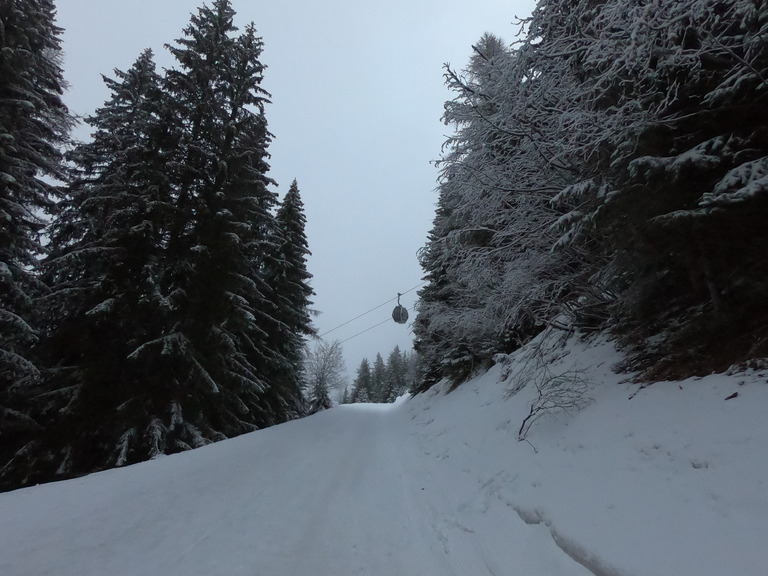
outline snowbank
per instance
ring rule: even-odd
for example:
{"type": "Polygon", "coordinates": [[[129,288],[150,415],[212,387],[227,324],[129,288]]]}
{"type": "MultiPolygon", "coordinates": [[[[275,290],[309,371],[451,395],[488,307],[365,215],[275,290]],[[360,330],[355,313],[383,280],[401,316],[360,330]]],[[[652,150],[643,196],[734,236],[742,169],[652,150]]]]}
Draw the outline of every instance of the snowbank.
{"type": "Polygon", "coordinates": [[[768,568],[768,549],[765,532],[768,525],[768,418],[768,372],[757,371],[657,383],[642,389],[610,370],[621,358],[609,342],[589,345],[572,340],[550,365],[552,372],[578,372],[588,386],[592,404],[574,413],[545,416],[533,424],[525,441],[518,441],[518,430],[536,395],[531,383],[510,398],[507,393],[517,384],[514,377],[502,375],[519,369],[525,349],[511,358],[511,366],[499,366],[447,394],[445,385],[409,402],[406,408],[419,432],[419,444],[424,454],[436,460],[434,477],[449,484],[460,478],[477,490],[465,489],[462,493],[473,497],[452,503],[457,512],[473,507],[483,511],[506,506],[529,524],[546,526],[561,550],[599,576],[763,575],[768,568]]]}

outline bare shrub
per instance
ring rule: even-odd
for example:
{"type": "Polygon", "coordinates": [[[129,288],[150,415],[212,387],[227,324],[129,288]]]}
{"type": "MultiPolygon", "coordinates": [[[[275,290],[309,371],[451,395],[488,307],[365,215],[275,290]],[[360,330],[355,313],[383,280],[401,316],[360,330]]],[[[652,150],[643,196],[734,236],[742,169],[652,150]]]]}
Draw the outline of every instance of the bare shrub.
{"type": "Polygon", "coordinates": [[[565,370],[555,369],[555,363],[563,357],[564,344],[568,333],[549,328],[538,340],[529,345],[521,355],[515,360],[514,356],[498,355],[494,360],[503,365],[502,378],[510,384],[506,394],[511,397],[531,383],[535,388],[536,396],[529,407],[529,412],[521,423],[518,433],[519,441],[525,440],[532,425],[543,415],[563,412],[569,415],[589,405],[592,400],[588,395],[590,385],[582,370],[573,365],[565,370]]]}

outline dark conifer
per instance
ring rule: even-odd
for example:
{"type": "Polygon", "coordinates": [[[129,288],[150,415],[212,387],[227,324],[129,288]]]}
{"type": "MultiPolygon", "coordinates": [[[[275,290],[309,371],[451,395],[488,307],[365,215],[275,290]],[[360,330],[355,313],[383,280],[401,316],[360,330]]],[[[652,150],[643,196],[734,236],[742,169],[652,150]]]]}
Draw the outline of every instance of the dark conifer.
{"type": "Polygon", "coordinates": [[[167,46],[180,66],[167,72],[165,87],[171,116],[177,119],[178,142],[171,177],[178,212],[168,247],[168,258],[177,263],[170,278],[169,297],[175,321],[172,331],[156,343],[174,358],[178,391],[173,399],[173,411],[159,427],[161,436],[170,436],[174,445],[163,450],[179,449],[238,434],[286,419],[284,407],[270,404],[268,375],[278,353],[269,347],[268,334],[276,319],[265,274],[266,256],[274,252],[274,218],[271,211],[276,206],[276,195],[268,189],[267,145],[271,141],[263,111],[268,96],[261,86],[263,67],[259,60],[263,45],[252,24],[238,37],[229,0],[218,0],[210,6],[201,7],[175,46],[167,46]]]}
{"type": "Polygon", "coordinates": [[[64,142],[71,120],[61,98],[64,85],[60,63],[60,29],[54,24],[55,8],[52,0],[0,0],[0,457],[4,460],[13,453],[27,432],[37,427],[29,417],[25,399],[34,395],[40,374],[29,349],[38,337],[33,316],[33,300],[40,286],[32,271],[42,250],[39,235],[43,227],[42,212],[52,209],[53,187],[45,177],[62,178],[59,146],[64,142]]]}
{"type": "Polygon", "coordinates": [[[387,383],[385,390],[384,402],[393,402],[402,394],[407,391],[407,356],[405,352],[401,353],[399,346],[396,346],[389,355],[386,363],[387,383]]]}
{"type": "Polygon", "coordinates": [[[307,269],[307,258],[310,254],[305,232],[306,218],[297,183],[294,179],[276,213],[276,251],[266,267],[270,289],[275,307],[273,329],[270,333],[270,347],[278,353],[275,359],[274,371],[270,375],[270,395],[283,399],[279,402],[295,415],[299,415],[302,407],[301,392],[303,385],[301,378],[305,337],[316,334],[310,316],[312,289],[309,284],[311,276],[307,269]]]}
{"type": "Polygon", "coordinates": [[[387,387],[387,372],[385,363],[380,353],[378,352],[374,361],[371,373],[371,393],[369,401],[374,402],[386,402],[388,394],[387,387]]]}
{"type": "MultiPolygon", "coordinates": [[[[115,70],[116,79],[103,78],[113,95],[88,121],[94,130],[91,142],[78,145],[69,155],[74,167],[59,214],[51,228],[51,252],[42,265],[45,281],[52,292],[42,300],[47,334],[41,348],[51,368],[46,375],[46,386],[51,402],[44,410],[56,417],[46,425],[51,437],[43,440],[46,464],[59,473],[85,472],[107,465],[121,464],[138,458],[141,436],[167,385],[158,361],[153,362],[145,355],[139,361],[133,352],[162,333],[167,306],[162,296],[163,247],[167,240],[169,218],[173,211],[165,169],[161,122],[161,95],[151,51],[145,51],[128,72],[115,70]]],[[[39,465],[29,465],[44,474],[39,465]]]]}
{"type": "Polygon", "coordinates": [[[35,471],[18,482],[49,479],[59,474],[76,474],[184,450],[282,421],[302,411],[298,374],[285,381],[270,382],[301,340],[292,329],[307,333],[306,303],[297,295],[286,298],[297,306],[289,313],[271,285],[280,272],[302,287],[307,270],[300,267],[307,252],[298,190],[289,197],[283,218],[287,231],[283,231],[272,214],[278,202],[269,185],[266,147],[271,139],[263,112],[267,95],[260,87],[263,69],[259,59],[263,45],[252,24],[237,36],[230,1],[220,0],[199,10],[176,45],[168,47],[179,64],[160,79],[147,50],[127,73],[116,71],[116,80],[105,79],[114,95],[89,121],[95,127],[94,141],[76,147],[70,156],[76,170],[52,230],[52,251],[43,268],[52,290],[45,302],[48,336],[41,348],[53,368],[48,371],[46,405],[40,409],[50,434],[40,435],[14,463],[15,469],[35,471]],[[275,258],[281,249],[290,253],[292,271],[287,258],[275,258]],[[282,339],[278,328],[290,326],[282,339]]]}
{"type": "Polygon", "coordinates": [[[357,371],[355,380],[353,386],[353,390],[351,394],[351,403],[363,403],[372,401],[372,375],[370,365],[367,359],[364,358],[361,363],[357,371]]]}

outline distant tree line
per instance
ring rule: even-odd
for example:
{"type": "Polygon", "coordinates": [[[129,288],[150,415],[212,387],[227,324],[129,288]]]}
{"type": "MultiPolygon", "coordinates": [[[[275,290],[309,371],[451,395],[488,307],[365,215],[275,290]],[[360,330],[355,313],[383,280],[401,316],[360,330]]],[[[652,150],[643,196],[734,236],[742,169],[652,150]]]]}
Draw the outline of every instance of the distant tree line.
{"type": "Polygon", "coordinates": [[[418,357],[415,353],[401,352],[399,346],[395,346],[385,361],[378,352],[372,366],[366,357],[361,362],[357,370],[351,391],[345,391],[341,403],[390,403],[395,401],[398,397],[407,392],[413,387],[418,376],[418,357]]]}
{"type": "Polygon", "coordinates": [[[690,0],[683,2],[612,0],[540,0],[531,17],[522,21],[522,39],[511,46],[491,35],[483,35],[463,73],[447,67],[445,78],[455,97],[445,105],[444,122],[454,128],[440,159],[439,197],[433,227],[419,258],[428,282],[421,290],[414,330],[425,370],[415,389],[423,391],[445,375],[459,381],[489,362],[494,353],[512,351],[550,325],[570,330],[611,331],[628,350],[628,368],[641,369],[648,378],[680,377],[719,370],[745,359],[768,355],[768,3],[762,0],[690,0]]]}
{"type": "Polygon", "coordinates": [[[60,40],[53,0],[0,0],[0,488],[7,488],[76,475],[186,450],[306,414],[302,375],[305,337],[313,334],[304,210],[295,180],[281,202],[270,187],[267,147],[271,140],[264,113],[269,96],[261,87],[264,67],[259,60],[263,45],[252,23],[238,33],[230,0],[215,0],[195,13],[180,39],[167,46],[176,66],[158,74],[150,49],[142,53],[130,69],[104,78],[111,97],[87,120],[93,135],[87,143],[69,143],[67,134],[73,122],[61,98],[64,87],[60,40]]]}

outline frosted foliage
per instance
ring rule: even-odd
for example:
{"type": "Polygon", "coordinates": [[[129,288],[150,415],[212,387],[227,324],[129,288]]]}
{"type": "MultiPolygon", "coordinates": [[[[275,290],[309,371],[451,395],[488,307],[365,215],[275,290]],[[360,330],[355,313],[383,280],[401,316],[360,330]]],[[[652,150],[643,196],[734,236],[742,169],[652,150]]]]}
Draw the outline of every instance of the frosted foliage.
{"type": "MultiPolygon", "coordinates": [[[[444,122],[455,130],[444,145],[440,160],[439,197],[433,228],[420,257],[429,284],[423,288],[415,326],[416,344],[433,376],[437,367],[487,359],[492,352],[520,344],[547,324],[598,328],[623,314],[622,305],[607,308],[647,274],[648,284],[630,297],[641,300],[670,268],[690,267],[694,292],[701,286],[715,308],[721,306],[713,263],[732,261],[721,246],[705,246],[715,235],[704,230],[725,224],[732,216],[724,210],[761,210],[766,185],[765,134],[768,4],[743,0],[713,0],[628,2],[624,0],[540,0],[531,18],[524,21],[520,40],[509,46],[491,35],[481,37],[464,72],[447,69],[446,82],[456,97],[445,104],[444,122]],[[687,227],[674,232],[671,221],[687,227]]],[[[679,281],[669,280],[682,292],[688,289],[679,281]]]]}
{"type": "Polygon", "coordinates": [[[760,194],[766,194],[768,190],[768,157],[764,157],[757,160],[745,163],[729,171],[723,179],[717,184],[712,192],[704,195],[701,203],[706,206],[735,203],[743,201],[760,194]]]}
{"type": "Polygon", "coordinates": [[[120,467],[128,463],[128,452],[133,439],[136,435],[136,429],[132,428],[128,430],[121,436],[117,446],[117,455],[115,459],[115,466],[120,467]]]}
{"type": "Polygon", "coordinates": [[[559,234],[555,223],[562,214],[549,203],[554,194],[573,179],[569,167],[579,150],[564,147],[579,120],[568,113],[572,83],[568,75],[552,68],[550,61],[535,62],[531,50],[507,48],[500,40],[486,34],[475,48],[476,53],[462,75],[448,68],[446,75],[448,85],[458,96],[446,104],[444,122],[455,127],[455,134],[446,141],[441,166],[438,210],[430,241],[421,256],[422,265],[442,289],[422,291],[415,334],[425,343],[437,335],[451,334],[457,337],[432,359],[432,364],[487,358],[505,341],[523,339],[531,325],[545,323],[555,305],[551,293],[569,281],[564,271],[565,256],[551,250],[559,234]]]}
{"type": "MultiPolygon", "coordinates": [[[[708,114],[707,110],[722,111],[723,107],[737,106],[761,93],[764,97],[768,67],[764,45],[768,28],[768,8],[764,2],[708,0],[635,3],[614,0],[600,3],[551,1],[541,3],[531,25],[544,40],[537,47],[540,57],[558,59],[584,79],[572,94],[573,116],[590,117],[599,122],[581,122],[579,130],[590,138],[577,138],[575,144],[584,158],[598,158],[601,150],[610,151],[610,166],[618,171],[629,162],[629,175],[636,178],[664,171],[673,178],[693,168],[705,170],[724,165],[723,160],[750,142],[734,142],[732,135],[717,135],[676,154],[633,159],[644,144],[642,139],[654,125],[665,128],[690,120],[691,114],[708,114]]],[[[593,228],[602,204],[618,196],[596,195],[590,180],[581,185],[565,188],[557,198],[564,203],[588,203],[592,210],[573,213],[573,217],[560,222],[564,235],[560,242],[564,245],[581,238],[582,228],[593,228]]],[[[698,200],[701,206],[739,202],[755,195],[766,186],[751,160],[721,181],[713,191],[703,190],[698,200]]],[[[689,215],[707,215],[707,211],[695,207],[689,215]]]]}
{"type": "Polygon", "coordinates": [[[167,433],[167,429],[160,418],[154,418],[147,427],[144,433],[146,441],[149,443],[148,455],[150,458],[154,458],[164,453],[165,451],[165,438],[167,433]]]}
{"type": "Polygon", "coordinates": [[[338,340],[327,342],[318,338],[312,345],[306,347],[303,362],[303,373],[306,385],[306,395],[310,403],[310,411],[315,412],[329,408],[333,405],[332,396],[338,395],[345,386],[345,365],[343,355],[343,348],[338,340]]]}
{"type": "MultiPolygon", "coordinates": [[[[7,409],[20,399],[13,385],[38,381],[37,360],[31,350],[38,338],[32,302],[42,288],[33,270],[45,249],[40,241],[46,213],[54,208],[56,191],[53,181],[63,178],[60,149],[67,143],[67,133],[72,121],[61,99],[64,85],[60,53],[60,30],[55,25],[55,7],[52,0],[28,0],[24,2],[5,2],[0,3],[0,135],[0,409],[7,409]]],[[[0,435],[7,428],[0,417],[0,435]]],[[[3,443],[10,449],[10,439],[3,443]]],[[[0,449],[0,459],[5,450],[0,449]]]]}

